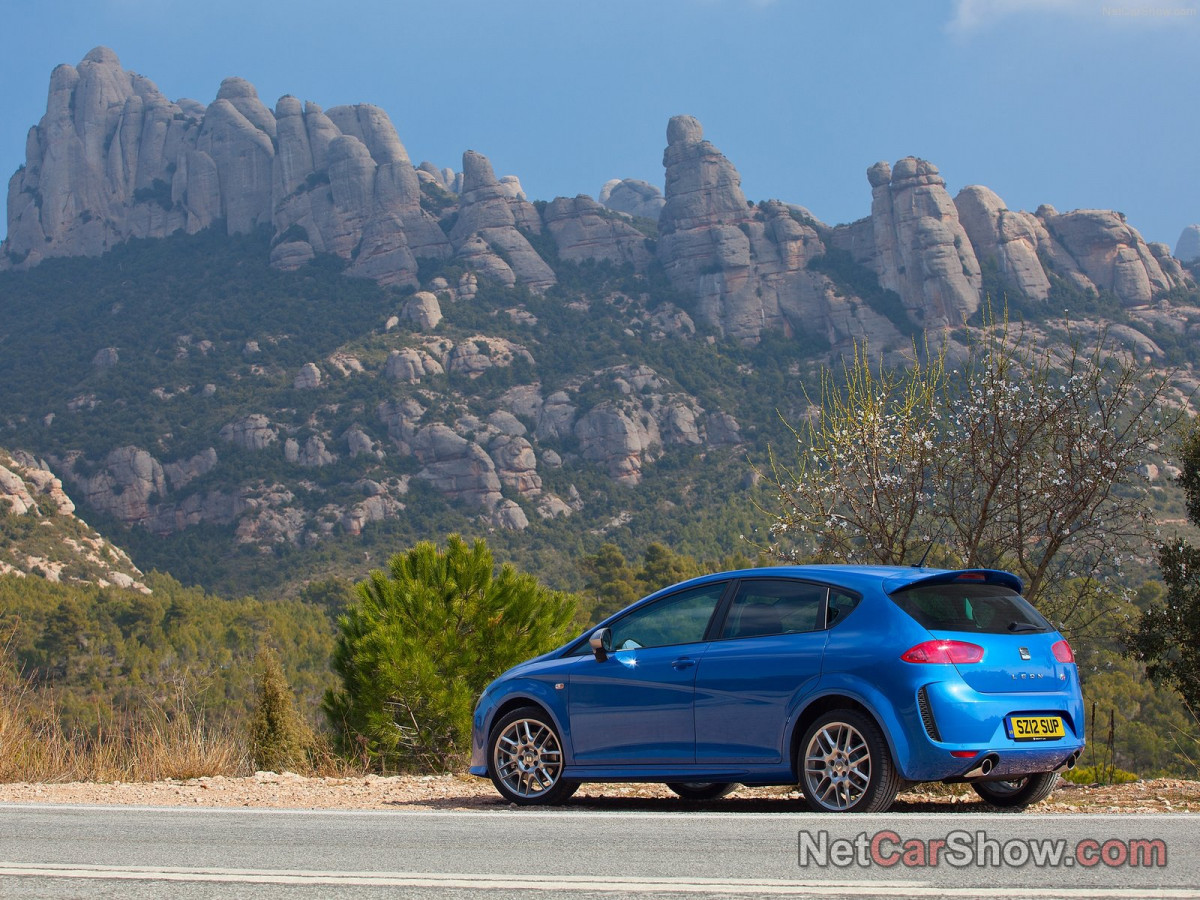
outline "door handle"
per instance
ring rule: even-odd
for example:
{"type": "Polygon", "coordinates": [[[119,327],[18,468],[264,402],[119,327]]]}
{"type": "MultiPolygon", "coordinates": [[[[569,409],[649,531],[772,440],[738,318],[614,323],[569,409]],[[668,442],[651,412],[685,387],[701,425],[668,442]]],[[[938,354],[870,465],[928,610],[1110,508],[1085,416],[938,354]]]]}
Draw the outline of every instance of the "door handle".
{"type": "Polygon", "coordinates": [[[682,657],[672,661],[672,667],[677,670],[681,670],[692,667],[696,664],[696,661],[690,658],[682,657]]]}

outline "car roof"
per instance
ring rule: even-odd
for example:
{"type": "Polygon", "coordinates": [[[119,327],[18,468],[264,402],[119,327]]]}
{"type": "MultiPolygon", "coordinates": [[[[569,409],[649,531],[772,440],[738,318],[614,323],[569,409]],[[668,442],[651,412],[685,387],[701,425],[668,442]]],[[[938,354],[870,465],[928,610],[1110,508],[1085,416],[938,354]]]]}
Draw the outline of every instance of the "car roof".
{"type": "Polygon", "coordinates": [[[1021,579],[1014,574],[998,570],[976,568],[956,570],[907,566],[844,564],[819,564],[764,567],[727,571],[698,577],[663,590],[667,590],[733,578],[780,578],[811,579],[861,592],[876,588],[888,594],[920,584],[933,584],[966,581],[1006,586],[1020,593],[1023,587],[1021,579]]]}

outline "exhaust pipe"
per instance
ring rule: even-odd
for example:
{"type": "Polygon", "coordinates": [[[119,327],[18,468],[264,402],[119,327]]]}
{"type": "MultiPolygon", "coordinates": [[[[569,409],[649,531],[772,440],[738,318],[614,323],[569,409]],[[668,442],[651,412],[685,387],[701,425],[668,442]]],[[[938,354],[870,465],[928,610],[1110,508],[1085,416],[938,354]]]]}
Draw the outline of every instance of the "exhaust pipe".
{"type": "Polygon", "coordinates": [[[994,753],[989,753],[972,768],[961,777],[967,779],[981,778],[989,775],[999,761],[998,755],[994,753]]]}
{"type": "Polygon", "coordinates": [[[1054,770],[1056,772],[1061,772],[1073,769],[1076,765],[1082,754],[1082,749],[1075,751],[1054,770]]]}

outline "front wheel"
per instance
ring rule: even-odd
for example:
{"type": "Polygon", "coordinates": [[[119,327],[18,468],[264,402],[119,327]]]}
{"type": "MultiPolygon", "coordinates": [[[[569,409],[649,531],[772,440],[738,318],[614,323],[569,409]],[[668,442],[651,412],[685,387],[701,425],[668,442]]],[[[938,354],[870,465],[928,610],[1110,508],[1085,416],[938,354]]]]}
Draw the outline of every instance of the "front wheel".
{"type": "Polygon", "coordinates": [[[1003,808],[1023,808],[1037,803],[1047,798],[1057,785],[1059,776],[1055,771],[1030,775],[1010,780],[998,781],[973,782],[972,787],[980,797],[992,806],[1003,808]]]}
{"type": "Polygon", "coordinates": [[[700,782],[677,782],[673,783],[666,783],[667,787],[682,799],[694,801],[706,801],[719,799],[731,794],[739,785],[735,783],[731,784],[700,782]]]}
{"type": "Polygon", "coordinates": [[[801,786],[808,805],[817,812],[883,812],[892,804],[902,782],[901,776],[894,766],[887,743],[878,725],[868,716],[855,710],[833,710],[821,716],[807,730],[800,744],[798,766],[801,776],[801,786]]]}
{"type": "Polygon", "coordinates": [[[504,715],[491,730],[489,741],[489,776],[500,794],[509,801],[524,805],[558,803],[570,797],[579,786],[579,782],[562,779],[564,762],[561,741],[548,714],[536,707],[524,707],[504,715]]]}

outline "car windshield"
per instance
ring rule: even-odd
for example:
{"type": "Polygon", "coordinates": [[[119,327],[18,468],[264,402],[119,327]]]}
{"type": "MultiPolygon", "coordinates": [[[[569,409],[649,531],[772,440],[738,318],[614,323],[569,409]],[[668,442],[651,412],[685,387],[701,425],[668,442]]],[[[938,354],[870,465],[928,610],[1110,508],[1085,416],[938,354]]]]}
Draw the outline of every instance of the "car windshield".
{"type": "Polygon", "coordinates": [[[998,634],[1038,633],[1052,630],[1052,626],[1021,596],[1009,588],[999,585],[953,582],[955,583],[920,584],[894,592],[890,598],[920,624],[931,631],[947,631],[998,634]]]}

